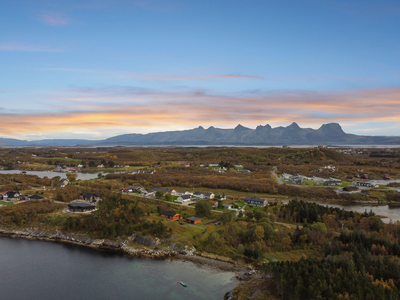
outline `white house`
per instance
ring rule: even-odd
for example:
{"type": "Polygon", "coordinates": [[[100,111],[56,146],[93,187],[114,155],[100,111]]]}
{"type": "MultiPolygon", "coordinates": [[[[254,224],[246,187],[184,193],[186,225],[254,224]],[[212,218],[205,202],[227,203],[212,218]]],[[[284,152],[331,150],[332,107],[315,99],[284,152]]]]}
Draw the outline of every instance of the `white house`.
{"type": "Polygon", "coordinates": [[[176,201],[179,202],[183,203],[188,202],[192,200],[191,197],[191,195],[182,195],[178,197],[176,201]]]}

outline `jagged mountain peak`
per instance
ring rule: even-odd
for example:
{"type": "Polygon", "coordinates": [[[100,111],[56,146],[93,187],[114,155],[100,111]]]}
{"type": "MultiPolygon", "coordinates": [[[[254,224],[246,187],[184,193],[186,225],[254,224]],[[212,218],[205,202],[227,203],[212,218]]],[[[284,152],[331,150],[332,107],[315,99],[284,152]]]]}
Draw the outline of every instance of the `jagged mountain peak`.
{"type": "Polygon", "coordinates": [[[301,129],[297,123],[295,122],[292,123],[292,124],[286,127],[286,128],[291,129],[301,129]]]}
{"type": "Polygon", "coordinates": [[[251,130],[250,128],[245,127],[240,124],[239,124],[233,129],[236,131],[251,130]]]}
{"type": "Polygon", "coordinates": [[[329,124],[324,124],[317,130],[325,134],[339,134],[343,135],[347,134],[345,133],[340,125],[341,124],[335,123],[327,123],[329,124]]]}

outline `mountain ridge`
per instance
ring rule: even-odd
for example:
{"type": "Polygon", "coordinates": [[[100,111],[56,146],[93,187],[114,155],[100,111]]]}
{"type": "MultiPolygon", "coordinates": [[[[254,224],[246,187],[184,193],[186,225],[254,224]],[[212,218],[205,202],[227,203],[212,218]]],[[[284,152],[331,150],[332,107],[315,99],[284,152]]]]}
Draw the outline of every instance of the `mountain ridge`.
{"type": "Polygon", "coordinates": [[[286,127],[281,126],[273,128],[268,124],[258,126],[254,129],[249,128],[239,124],[234,129],[226,129],[216,128],[212,126],[206,129],[201,126],[192,129],[176,131],[157,132],[145,134],[132,133],[119,135],[101,140],[69,139],[48,139],[31,141],[6,138],[0,138],[0,147],[31,146],[113,146],[178,145],[235,145],[239,146],[254,145],[329,145],[327,144],[339,145],[400,145],[400,136],[362,136],[345,133],[339,123],[330,123],[321,125],[319,129],[306,128],[302,128],[294,122],[286,127]]]}

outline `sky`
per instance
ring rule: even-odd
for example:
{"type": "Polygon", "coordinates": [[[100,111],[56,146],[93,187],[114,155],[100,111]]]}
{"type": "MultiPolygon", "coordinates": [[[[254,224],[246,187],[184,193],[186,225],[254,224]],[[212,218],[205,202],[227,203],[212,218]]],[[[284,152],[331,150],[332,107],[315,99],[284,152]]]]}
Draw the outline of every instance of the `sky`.
{"type": "Polygon", "coordinates": [[[238,124],[251,128],[258,125],[287,126],[296,121],[301,127],[318,129],[322,124],[335,122],[340,124],[345,132],[363,135],[400,135],[400,1],[342,0],[201,0],[78,0],[2,0],[0,12],[0,137],[34,140],[49,138],[68,138],[101,139],[125,133],[144,133],[205,127],[233,128],[238,124]]]}

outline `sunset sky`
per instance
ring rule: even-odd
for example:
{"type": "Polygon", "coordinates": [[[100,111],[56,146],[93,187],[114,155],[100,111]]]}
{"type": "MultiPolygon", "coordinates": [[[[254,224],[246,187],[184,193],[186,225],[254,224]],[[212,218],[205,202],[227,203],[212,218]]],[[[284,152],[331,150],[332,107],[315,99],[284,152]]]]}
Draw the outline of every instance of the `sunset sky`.
{"type": "Polygon", "coordinates": [[[120,134],[189,129],[200,126],[207,127],[234,128],[238,123],[254,129],[257,125],[286,126],[296,121],[300,127],[319,128],[323,123],[340,122],[345,132],[366,135],[400,135],[400,1],[338,0],[200,0],[78,0],[2,0],[0,11],[0,136],[31,140],[47,138],[73,138],[100,139],[120,134]]]}

